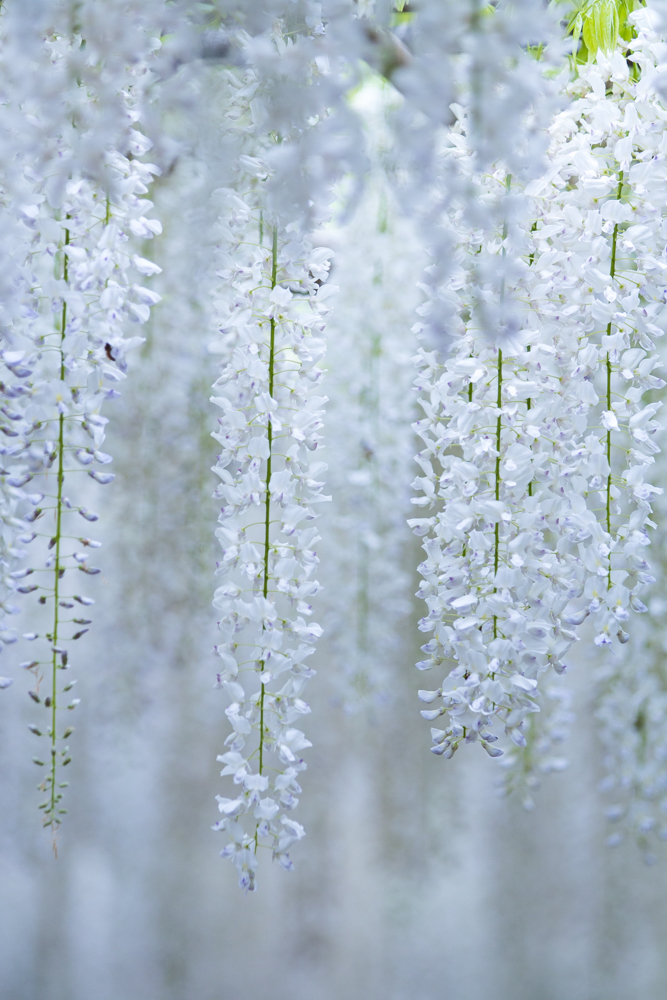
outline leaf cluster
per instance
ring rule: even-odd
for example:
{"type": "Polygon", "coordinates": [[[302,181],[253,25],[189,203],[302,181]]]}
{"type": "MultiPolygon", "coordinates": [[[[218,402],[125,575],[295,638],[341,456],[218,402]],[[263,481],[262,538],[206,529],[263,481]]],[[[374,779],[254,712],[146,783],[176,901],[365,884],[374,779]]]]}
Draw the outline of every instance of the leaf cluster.
{"type": "Polygon", "coordinates": [[[634,37],[634,28],[628,21],[628,15],[643,4],[643,0],[579,0],[568,19],[567,26],[567,33],[573,35],[575,57],[579,63],[592,60],[598,51],[610,53],[615,49],[620,38],[629,41],[634,37]]]}

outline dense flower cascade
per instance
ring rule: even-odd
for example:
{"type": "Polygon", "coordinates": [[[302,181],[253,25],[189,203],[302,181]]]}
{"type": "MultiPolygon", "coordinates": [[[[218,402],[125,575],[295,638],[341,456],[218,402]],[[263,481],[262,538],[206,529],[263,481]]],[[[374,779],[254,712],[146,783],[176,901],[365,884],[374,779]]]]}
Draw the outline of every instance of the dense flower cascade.
{"type": "MultiPolygon", "coordinates": [[[[414,426],[426,445],[417,458],[424,474],[413,484],[425,493],[416,503],[432,508],[440,497],[447,500],[441,513],[410,521],[417,533],[428,537],[424,547],[427,557],[419,568],[424,578],[420,591],[430,611],[419,628],[436,633],[423,649],[429,656],[417,666],[427,670],[453,658],[457,664],[437,691],[420,691],[421,700],[430,703],[442,698],[442,707],[421,711],[424,717],[434,721],[448,713],[450,726],[433,730],[434,752],[451,757],[462,741],[480,741],[490,756],[501,756],[492,724],[499,718],[515,745],[525,746],[525,716],[540,709],[535,698],[539,678],[551,667],[562,673],[563,659],[576,636],[561,616],[573,593],[572,564],[552,541],[550,517],[557,503],[550,486],[561,478],[566,457],[554,446],[553,433],[557,426],[566,442],[577,436],[564,404],[576,409],[577,399],[562,398],[551,354],[506,338],[503,347],[493,347],[483,334],[466,332],[442,367],[433,353],[419,352],[421,401],[427,415],[414,426]]],[[[474,294],[474,285],[460,276],[461,296],[474,294]]]]}
{"type": "MultiPolygon", "coordinates": [[[[63,698],[75,683],[67,679],[62,688],[57,671],[69,667],[68,642],[84,635],[91,620],[75,616],[94,601],[78,592],[78,585],[62,581],[67,570],[95,576],[99,571],[88,560],[100,543],[80,533],[73,516],[78,513],[85,522],[94,522],[98,516],[76,501],[82,490],[77,480],[82,472],[103,486],[114,480],[107,468],[113,458],[102,450],[108,418],[100,412],[105,401],[119,397],[115,386],[126,376],[126,352],[143,339],[123,336],[127,323],[144,323],[158,297],[135,280],[158,269],[148,261],[130,253],[126,245],[132,234],[144,236],[159,231],[159,223],[144,216],[151,206],[137,196],[146,193],[153,168],[114,151],[110,156],[126,183],[124,200],[111,201],[85,181],[72,181],[67,185],[61,211],[65,217],[59,256],[62,261],[62,278],[55,289],[46,275],[36,293],[44,299],[44,313],[60,301],[60,321],[55,332],[43,332],[40,371],[43,381],[32,386],[29,414],[38,423],[48,469],[42,485],[45,495],[29,519],[46,518],[41,535],[47,534],[50,553],[42,566],[30,566],[11,574],[23,582],[35,571],[41,604],[52,604],[53,614],[49,630],[44,636],[50,647],[48,679],[43,678],[44,659],[34,659],[23,665],[36,675],[30,695],[38,704],[41,698],[49,713],[46,734],[50,742],[51,762],[44,784],[47,796],[44,825],[58,826],[60,793],[56,793],[56,764],[70,762],[69,746],[59,749],[72,731],[70,725],[59,733],[58,708],[74,709],[79,699],[63,698]]],[[[134,141],[136,153],[147,151],[143,136],[134,141]]]]}
{"type": "MultiPolygon", "coordinates": [[[[83,637],[91,620],[81,616],[94,601],[62,578],[77,569],[90,576],[100,572],[88,563],[90,553],[101,544],[76,530],[75,513],[89,523],[98,517],[81,504],[81,472],[103,485],[115,478],[106,468],[113,459],[101,450],[107,418],[100,413],[103,403],[120,395],[114,386],[125,378],[127,350],[141,342],[141,337],[125,337],[126,325],[144,323],[158,297],[136,281],[160,269],[130,251],[130,238],[148,239],[161,230],[159,222],[145,218],[152,204],[143,198],[157,168],[138,159],[152,144],[136,128],[147,72],[146,63],[130,64],[114,100],[121,105],[124,130],[117,149],[109,143],[103,159],[104,182],[87,177],[76,164],[67,127],[49,136],[49,153],[39,167],[28,159],[24,168],[23,240],[27,248],[23,298],[5,333],[2,430],[7,443],[3,448],[2,495],[5,593],[37,593],[39,604],[47,606],[51,619],[42,632],[25,632],[24,639],[36,643],[33,657],[21,664],[34,678],[29,697],[46,708],[47,718],[29,727],[48,741],[48,750],[32,759],[47,771],[42,780],[44,823],[55,833],[63,814],[58,768],[72,759],[66,741],[74,730],[62,721],[61,709],[74,709],[79,701],[69,693],[75,683],[57,673],[70,667],[68,641],[83,637]],[[30,552],[26,547],[38,537],[46,541],[46,552],[30,552]],[[29,493],[22,489],[40,472],[39,492],[29,493]],[[62,162],[69,163],[69,180],[63,173],[62,162]]],[[[71,49],[80,49],[81,40],[52,35],[45,42],[56,79],[59,61],[67,62],[71,49]]],[[[1,633],[5,642],[17,641],[15,629],[1,633]]],[[[4,600],[5,611],[21,610],[4,600]]]]}
{"type": "MultiPolygon", "coordinates": [[[[442,697],[442,707],[422,710],[422,716],[433,721],[448,713],[450,726],[432,730],[435,753],[451,757],[462,741],[479,741],[490,756],[501,756],[492,724],[499,718],[515,746],[526,747],[527,716],[540,710],[535,697],[539,678],[552,666],[559,673],[575,635],[561,616],[573,593],[570,564],[552,541],[549,514],[559,515],[549,487],[560,480],[565,457],[553,429],[563,441],[577,440],[573,414],[581,406],[578,391],[562,392],[552,347],[543,351],[530,329],[490,343],[482,317],[489,290],[480,261],[482,244],[487,254],[512,253],[516,265],[512,294],[531,278],[529,258],[519,267],[527,225],[516,225],[527,206],[516,197],[513,222],[498,232],[469,229],[461,208],[459,249],[450,280],[443,290],[426,284],[426,293],[453,301],[459,313],[459,338],[442,365],[436,352],[418,351],[420,401],[426,415],[414,427],[427,446],[416,458],[424,473],[413,485],[425,494],[412,502],[431,509],[441,496],[446,502],[440,514],[410,521],[417,534],[428,537],[424,545],[428,559],[419,567],[424,579],[420,591],[430,611],[419,627],[435,635],[423,648],[429,657],[417,665],[426,670],[452,659],[458,661],[439,690],[419,692],[421,700],[431,704],[442,697]]],[[[510,187],[512,178],[499,171],[477,181],[482,203],[500,198],[510,187]]],[[[467,146],[465,117],[459,111],[459,121],[451,137],[451,148],[462,169],[473,170],[467,146]]],[[[429,323],[430,301],[421,310],[429,323]]]]}
{"type": "Polygon", "coordinates": [[[610,646],[614,637],[627,641],[623,628],[631,609],[645,611],[638,594],[652,579],[644,558],[652,497],[662,491],[649,482],[657,446],[652,439],[659,426],[654,419],[660,402],[644,402],[645,391],[662,387],[663,381],[651,373],[659,364],[653,338],[663,336],[664,283],[658,258],[663,252],[664,156],[660,151],[663,107],[656,89],[655,34],[650,30],[651,13],[638,10],[631,18],[638,26],[638,37],[628,43],[636,73],[619,51],[608,57],[601,53],[584,69],[570,89],[574,103],[556,119],[551,131],[556,140],[549,183],[535,192],[544,214],[533,235],[536,249],[535,266],[542,269],[543,286],[536,289],[550,304],[540,308],[536,295],[531,305],[546,324],[565,321],[577,338],[576,374],[594,387],[593,407],[571,474],[573,486],[587,497],[587,520],[596,515],[597,526],[584,541],[584,562],[588,577],[584,592],[568,610],[574,623],[593,613],[597,646],[610,646]],[[580,475],[588,480],[583,490],[580,475]]]}
{"type": "MultiPolygon", "coordinates": [[[[637,81],[620,53],[597,55],[569,88],[574,103],[553,121],[549,173],[525,189],[537,220],[530,229],[522,269],[509,226],[485,238],[515,260],[515,296],[526,303],[521,332],[490,343],[475,320],[485,293],[474,257],[486,234],[467,231],[460,243],[457,272],[442,295],[456,301],[462,332],[443,366],[434,353],[419,352],[420,379],[426,418],[416,426],[428,447],[417,457],[426,475],[415,484],[425,493],[419,504],[433,506],[439,497],[449,501],[440,514],[413,522],[417,532],[428,534],[422,591],[430,610],[421,627],[435,633],[421,667],[432,667],[450,657],[458,661],[440,689],[420,694],[425,702],[443,698],[443,707],[421,713],[432,720],[448,712],[450,727],[433,731],[435,752],[450,756],[462,741],[480,740],[491,756],[502,753],[487,738],[495,715],[516,744],[523,745],[524,716],[537,710],[538,679],[551,666],[560,673],[576,627],[590,614],[594,621],[597,646],[628,641],[623,625],[633,610],[646,610],[638,595],[651,579],[644,557],[651,498],[658,490],[645,481],[652,460],[657,403],[641,404],[644,391],[662,384],[651,373],[657,363],[651,338],[662,333],[656,322],[663,303],[659,264],[663,195],[655,108],[653,39],[641,30],[650,17],[638,11],[633,17],[640,30],[632,47],[643,72],[637,81]],[[433,471],[432,458],[438,459],[443,473],[433,471]]],[[[491,178],[500,186],[503,172],[491,178]]]]}
{"type": "Polygon", "coordinates": [[[315,673],[306,662],[322,629],[311,618],[310,600],[320,587],[312,575],[318,562],[313,548],[320,535],[308,523],[315,515],[311,505],[323,499],[319,478],[326,467],[315,455],[322,421],[321,370],[317,366],[324,352],[322,334],[328,288],[325,284],[330,251],[310,248],[274,226],[268,231],[236,195],[229,194],[230,205],[243,231],[246,261],[242,262],[238,253],[220,273],[229,294],[227,317],[220,316],[220,331],[234,339],[229,359],[215,385],[214,403],[223,410],[215,437],[223,447],[214,470],[222,480],[214,496],[223,501],[216,534],[223,550],[218,572],[230,578],[215,592],[214,605],[221,614],[219,625],[223,640],[215,649],[222,662],[218,681],[232,700],[226,712],[233,731],[226,741],[229,750],[220,756],[224,775],[232,775],[239,791],[233,799],[217,796],[223,818],[214,827],[225,832],[229,842],[221,854],[233,858],[243,888],[254,889],[258,847],[268,846],[284,868],[292,868],[288,849],[305,834],[302,826],[288,815],[298,802],[298,775],[306,768],[300,753],[311,745],[297,725],[311,709],[301,697],[306,681],[315,673]]]}
{"type": "MultiPolygon", "coordinates": [[[[596,357],[580,335],[579,343],[594,361],[586,377],[596,384],[600,430],[587,435],[578,458],[587,464],[577,471],[588,479],[588,504],[613,540],[593,532],[582,543],[586,581],[582,595],[567,607],[572,625],[593,613],[596,645],[609,649],[616,635],[624,645],[630,636],[623,627],[631,609],[646,610],[639,593],[653,579],[645,560],[649,504],[660,491],[645,481],[657,449],[654,439],[658,426],[653,418],[660,404],[651,392],[645,405],[643,394],[664,384],[651,373],[658,364],[651,339],[662,334],[661,235],[663,211],[659,187],[664,168],[656,154],[655,137],[665,111],[654,88],[658,38],[654,12],[637,11],[627,26],[637,25],[637,36],[620,41],[633,52],[629,70],[625,58],[598,56],[597,63],[581,69],[570,93],[579,100],[555,122],[551,133],[566,140],[562,150],[553,155],[563,193],[550,192],[543,202],[543,219],[534,232],[537,263],[556,249],[566,257],[547,256],[547,295],[562,284],[556,312],[571,318],[576,306],[560,309],[558,303],[567,303],[567,289],[577,288],[573,303],[602,290],[608,305],[589,303],[596,325],[606,320],[596,357]],[[615,155],[593,165],[584,159],[592,146],[598,158],[605,147],[613,148],[615,155]],[[645,119],[641,129],[626,128],[621,113],[645,119]],[[639,172],[651,170],[653,183],[644,187],[639,172]],[[613,187],[633,160],[626,183],[613,187]],[[569,259],[569,264],[556,276],[550,268],[569,259]],[[608,79],[604,100],[599,100],[603,78],[608,79]],[[611,192],[616,198],[600,206],[599,201],[611,192]],[[574,281],[590,268],[587,282],[574,281]],[[610,242],[593,245],[595,235],[610,242]],[[574,183],[585,195],[571,192],[574,183]],[[576,133],[571,123],[580,118],[576,133]],[[544,230],[552,235],[543,243],[544,230]]],[[[645,623],[640,623],[627,654],[617,653],[602,669],[604,693],[599,710],[610,775],[604,786],[619,785],[629,791],[628,747],[642,744],[627,720],[644,716],[633,708],[638,697],[643,704],[650,689],[658,692],[651,712],[660,717],[659,671],[632,652],[645,645],[652,650],[657,637],[647,636],[645,623]]],[[[649,825],[643,805],[631,806],[627,812],[615,804],[608,814],[614,819],[629,817],[638,830],[649,825]]],[[[656,777],[660,753],[652,757],[656,777]]],[[[641,799],[641,780],[633,785],[641,799]]],[[[536,183],[531,189],[540,193],[543,183],[536,183]]],[[[550,769],[550,761],[542,761],[541,770],[550,769]]],[[[538,779],[534,767],[528,785],[538,779]]],[[[655,795],[656,782],[645,782],[655,795]]],[[[557,722],[556,732],[561,735],[564,727],[557,722]]]]}
{"type": "MultiPolygon", "coordinates": [[[[667,683],[664,670],[664,604],[661,587],[664,576],[664,496],[656,496],[657,531],[652,541],[657,582],[650,592],[649,611],[625,648],[600,666],[597,707],[598,731],[604,750],[604,765],[607,773],[600,786],[612,799],[605,813],[613,828],[606,841],[611,847],[621,843],[626,834],[634,838],[648,864],[654,862],[659,841],[667,837],[667,764],[667,683]]],[[[652,315],[659,328],[664,328],[660,276],[664,269],[661,236],[664,244],[664,202],[661,190],[666,174],[660,134],[664,128],[664,101],[657,87],[660,61],[664,51],[664,40],[655,11],[645,10],[633,14],[638,36],[630,42],[633,63],[641,73],[637,105],[637,124],[633,135],[634,173],[644,170],[648,196],[654,198],[653,222],[642,229],[636,225],[622,234],[623,242],[639,243],[644,257],[637,263],[638,276],[654,285],[652,315]],[[634,151],[638,145],[646,150],[643,156],[634,151]]],[[[650,432],[655,439],[656,421],[639,425],[640,437],[651,446],[647,464],[651,464],[658,444],[640,432],[650,432]]],[[[665,457],[658,454],[652,478],[661,483],[665,457]]],[[[656,391],[649,393],[655,413],[659,404],[656,391]]],[[[659,444],[664,448],[664,433],[659,436],[659,444]]],[[[660,388],[657,378],[649,388],[660,388]]],[[[650,331],[654,336],[663,331],[655,328],[650,331]]],[[[648,359],[642,362],[648,375],[648,359]]],[[[664,360],[664,345],[659,352],[664,360]]]]}
{"type": "Polygon", "coordinates": [[[244,75],[227,72],[229,91],[226,128],[239,153],[235,188],[220,189],[220,235],[214,320],[224,364],[212,400],[222,411],[214,437],[222,447],[214,470],[221,480],[214,496],[222,502],[216,534],[223,550],[217,573],[228,578],[214,593],[222,640],[215,650],[222,661],[217,683],[231,699],[226,713],[233,730],[226,741],[227,751],[220,756],[223,776],[232,775],[239,792],[232,798],[217,796],[222,819],[214,826],[228,838],[221,855],[233,859],[243,888],[254,890],[259,847],[268,847],[284,868],[291,869],[290,847],[305,834],[302,826],[288,815],[298,805],[299,775],[306,767],[300,753],[310,744],[297,724],[311,711],[301,696],[306,682],[314,673],[307,661],[322,630],[311,618],[310,600],[320,587],[313,576],[317,563],[313,504],[322,501],[324,463],[315,457],[322,425],[321,360],[325,347],[322,335],[331,287],[326,284],[331,250],[312,247],[298,235],[298,226],[281,224],[267,213],[264,183],[269,173],[261,143],[253,140],[252,113],[262,96],[257,76],[249,70],[244,75]]]}
{"type": "MultiPolygon", "coordinates": [[[[85,635],[91,598],[67,581],[100,572],[89,560],[98,545],[79,521],[95,522],[83,484],[111,482],[102,409],[126,374],[126,356],[158,298],[141,280],[160,269],[133,251],[161,231],[146,196],[157,168],[146,163],[149,93],[183,108],[198,100],[215,126],[192,143],[191,177],[211,194],[212,232],[202,227],[199,299],[211,313],[223,369],[215,387],[219,519],[219,688],[227,693],[231,733],[221,760],[237,791],[218,800],[226,846],[244,887],[253,890],[260,846],[291,869],[290,847],[305,831],[292,817],[304,768],[303,691],[319,626],[310,622],[319,535],[312,522],[321,499],[322,362],[331,252],[304,235],[325,222],[334,181],[349,207],[361,203],[354,245],[341,266],[358,272],[346,286],[365,289],[341,308],[334,330],[332,415],[337,506],[329,522],[328,559],[342,581],[328,611],[347,707],[375,701],[391,687],[382,673],[396,652],[405,585],[401,505],[412,403],[405,390],[410,336],[401,332],[410,303],[397,244],[415,222],[430,254],[416,334],[421,439],[413,531],[423,539],[424,657],[418,667],[439,672],[432,690],[420,691],[436,754],[450,758],[462,742],[477,742],[507,766],[505,783],[530,805],[541,774],[564,767],[561,745],[572,718],[567,690],[551,674],[565,672],[569,648],[588,631],[605,660],[598,714],[616,815],[641,838],[661,826],[648,804],[663,801],[664,703],[660,639],[649,619],[630,646],[632,612],[644,613],[643,592],[654,580],[646,558],[655,486],[660,378],[654,341],[664,333],[667,178],[662,74],[666,50],[657,1],[603,0],[563,8],[580,49],[566,66],[556,10],[529,0],[488,5],[480,0],[426,0],[416,6],[280,0],[166,4],[161,0],[48,0],[33,6],[9,0],[0,6],[0,135],[6,146],[0,179],[0,612],[0,649],[19,639],[8,623],[24,594],[39,605],[24,638],[36,653],[22,665],[34,681],[29,694],[48,714],[29,728],[49,746],[38,754],[45,825],[55,831],[62,815],[59,767],[71,759],[60,709],[73,709],[69,643],[85,635]],[[379,171],[372,126],[358,103],[364,62],[391,84],[392,110],[382,119],[391,156],[379,171]],[[395,183],[411,223],[388,222],[384,186],[395,183]],[[357,197],[367,165],[362,134],[374,165],[367,199],[357,197]]],[[[154,118],[161,155],[175,163],[179,145],[161,131],[154,118]]]]}

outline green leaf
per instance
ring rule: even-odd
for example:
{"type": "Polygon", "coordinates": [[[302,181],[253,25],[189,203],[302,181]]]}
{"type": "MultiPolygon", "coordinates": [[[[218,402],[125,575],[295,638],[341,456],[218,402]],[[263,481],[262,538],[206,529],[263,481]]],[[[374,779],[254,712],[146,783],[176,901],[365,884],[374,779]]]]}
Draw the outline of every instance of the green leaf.
{"type": "MultiPolygon", "coordinates": [[[[580,0],[574,3],[569,15],[566,32],[573,37],[573,57],[575,62],[592,61],[598,49],[609,54],[617,47],[619,40],[628,41],[637,36],[634,26],[628,22],[628,15],[642,4],[642,0],[580,0]]],[[[559,0],[551,0],[552,4],[559,0]]]]}
{"type": "Polygon", "coordinates": [[[598,50],[609,53],[615,48],[618,40],[619,22],[618,7],[625,0],[596,0],[581,11],[583,40],[589,53],[589,58],[593,57],[598,50]]]}

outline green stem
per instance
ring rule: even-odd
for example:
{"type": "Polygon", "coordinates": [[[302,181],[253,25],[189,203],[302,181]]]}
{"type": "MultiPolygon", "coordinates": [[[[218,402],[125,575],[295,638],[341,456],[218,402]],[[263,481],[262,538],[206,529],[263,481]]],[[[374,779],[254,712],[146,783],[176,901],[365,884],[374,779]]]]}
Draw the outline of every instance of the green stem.
{"type": "MultiPolygon", "coordinates": [[[[51,721],[51,750],[50,799],[49,815],[51,828],[54,832],[57,824],[55,813],[57,801],[56,796],[57,722],[57,652],[59,621],[59,588],[61,572],[62,501],[64,477],[64,414],[60,413],[59,418],[57,489],[56,506],[55,554],[54,573],[54,617],[52,634],[51,721]]],[[[67,302],[63,301],[61,317],[61,353],[60,376],[62,382],[65,377],[65,368],[62,347],[66,332],[67,316],[67,302]]],[[[66,285],[68,281],[68,257],[64,252],[63,279],[66,285]]],[[[70,232],[65,229],[65,247],[69,246],[70,232]]]]}
{"type": "MultiPolygon", "coordinates": [[[[267,416],[267,433],[269,453],[267,460],[265,496],[265,523],[263,581],[263,597],[267,599],[269,582],[270,532],[270,514],[271,510],[270,493],[270,483],[272,471],[272,443],[273,437],[271,420],[267,416]]],[[[276,320],[272,316],[270,324],[269,367],[269,396],[273,398],[274,384],[275,350],[275,340],[276,320]]],[[[259,757],[259,775],[263,773],[264,712],[265,694],[265,686],[262,681],[260,695],[260,734],[259,757]]],[[[278,258],[277,235],[277,226],[273,226],[271,288],[275,289],[277,282],[277,266],[278,258]]]]}
{"type": "MultiPolygon", "coordinates": [[[[529,266],[533,266],[535,256],[534,252],[529,255],[529,266]]],[[[532,224],[530,232],[533,233],[537,230],[537,219],[532,224]]],[[[530,350],[530,345],[527,349],[530,350]]]]}
{"type": "MultiPolygon", "coordinates": [[[[613,230],[610,275],[613,279],[615,276],[615,272],[617,248],[618,223],[616,223],[613,230]]],[[[619,174],[619,183],[617,188],[616,199],[620,201],[624,182],[624,172],[621,170],[619,174]]]]}
{"type": "MultiPolygon", "coordinates": [[[[609,468],[606,490],[606,522],[607,532],[611,537],[611,430],[608,430],[606,436],[606,451],[609,468]]],[[[618,222],[613,227],[610,269],[610,276],[613,281],[615,277],[616,260],[617,250],[618,222]]],[[[610,355],[608,351],[606,362],[607,386],[606,396],[607,410],[611,412],[611,383],[612,369],[610,355]]],[[[619,201],[621,197],[624,179],[624,172],[620,171],[616,196],[619,201]]],[[[611,588],[611,551],[609,556],[608,589],[611,588]]],[[[607,336],[611,335],[612,324],[611,320],[607,326],[607,336]]]]}
{"type": "MultiPolygon", "coordinates": [[[[502,406],[502,384],[503,378],[502,369],[503,359],[502,350],[498,348],[498,368],[497,401],[498,414],[496,432],[496,447],[497,453],[495,465],[495,499],[500,500],[500,481],[501,441],[502,420],[500,411],[502,406]]],[[[496,521],[494,532],[495,549],[494,554],[494,578],[498,571],[499,557],[499,521],[496,521]]],[[[505,296],[505,278],[503,274],[500,286],[500,301],[502,306],[505,296]]],[[[502,237],[503,243],[507,237],[508,231],[507,219],[503,222],[502,237]]],[[[509,193],[512,181],[512,175],[508,174],[505,182],[506,192],[509,193]]],[[[497,636],[497,616],[493,617],[494,640],[497,636]]],[[[501,252],[502,258],[506,258],[506,250],[504,245],[501,252]]],[[[496,588],[494,583],[494,593],[496,588]]]]}

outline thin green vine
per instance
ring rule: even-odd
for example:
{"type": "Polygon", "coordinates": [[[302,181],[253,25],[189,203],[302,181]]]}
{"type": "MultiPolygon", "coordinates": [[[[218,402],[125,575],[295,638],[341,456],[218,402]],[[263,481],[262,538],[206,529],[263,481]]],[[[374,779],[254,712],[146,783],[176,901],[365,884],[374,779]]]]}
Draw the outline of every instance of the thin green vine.
{"type": "MultiPolygon", "coordinates": [[[[60,821],[57,817],[56,811],[62,794],[56,792],[57,756],[57,722],[58,692],[57,688],[58,652],[60,581],[64,573],[61,563],[62,517],[62,507],[64,476],[64,413],[59,413],[57,486],[56,499],[56,525],[52,543],[54,550],[54,587],[53,592],[54,606],[53,627],[51,636],[52,646],[51,673],[51,761],[49,778],[50,790],[49,802],[45,814],[44,826],[51,826],[54,835],[60,821]]],[[[63,299],[60,329],[60,379],[64,382],[65,374],[64,356],[62,346],[66,334],[67,318],[67,303],[63,299]]],[[[68,258],[65,250],[63,257],[63,281],[68,284],[68,258]]],[[[65,228],[64,248],[68,247],[70,240],[70,230],[65,228]]],[[[54,838],[54,852],[58,853],[54,838]]]]}
{"type": "MultiPolygon", "coordinates": [[[[269,453],[267,458],[265,492],[264,544],[263,567],[263,596],[267,600],[269,585],[270,537],[271,503],[270,484],[272,472],[272,457],[273,431],[270,417],[267,413],[267,436],[269,453]]],[[[276,322],[273,316],[270,323],[269,357],[268,361],[269,373],[269,396],[273,398],[275,371],[275,338],[276,322]]],[[[259,727],[260,731],[258,773],[263,774],[265,687],[262,680],[259,697],[260,719],[259,727]]],[[[277,282],[278,248],[277,226],[273,225],[272,248],[271,289],[275,289],[277,282]]],[[[258,832],[259,824],[257,824],[255,835],[255,853],[258,846],[258,832]]],[[[263,227],[263,220],[260,220],[260,226],[263,227]]],[[[262,670],[265,663],[262,661],[262,670]]]]}
{"type": "MultiPolygon", "coordinates": [[[[498,348],[497,404],[496,443],[495,480],[495,500],[500,501],[500,467],[501,459],[502,405],[503,361],[502,349],[498,348]]],[[[494,579],[498,571],[499,559],[499,520],[497,520],[494,529],[494,579]]],[[[502,257],[506,257],[506,250],[504,244],[508,234],[508,227],[506,219],[503,224],[502,235],[503,246],[501,253],[502,257]]],[[[501,306],[504,302],[505,292],[505,280],[503,275],[500,286],[500,298],[501,306]]],[[[509,193],[512,181],[512,175],[508,174],[505,181],[506,192],[509,193]]],[[[493,631],[494,639],[497,638],[497,616],[493,615],[493,631]]],[[[494,582],[494,594],[497,589],[494,582]]]]}
{"type": "MultiPolygon", "coordinates": [[[[606,526],[607,532],[611,537],[611,489],[612,481],[611,458],[611,430],[607,430],[606,439],[606,453],[609,470],[607,477],[606,494],[606,526]]],[[[607,351],[606,366],[606,395],[607,411],[611,413],[611,389],[612,367],[610,353],[607,351]]],[[[613,281],[615,276],[617,249],[618,223],[615,223],[613,228],[610,267],[610,276],[613,281]]],[[[619,174],[619,181],[616,194],[617,201],[621,199],[625,173],[621,170],[619,174]]],[[[611,588],[611,553],[610,551],[608,574],[608,589],[611,588]]],[[[606,335],[611,336],[612,322],[610,321],[607,326],[606,335]]]]}
{"type": "MultiPolygon", "coordinates": [[[[533,493],[533,479],[528,483],[528,495],[532,497],[533,493]]],[[[527,411],[531,411],[531,399],[529,396],[527,399],[527,411]]],[[[531,352],[531,346],[529,343],[527,346],[527,352],[531,352]]]]}

